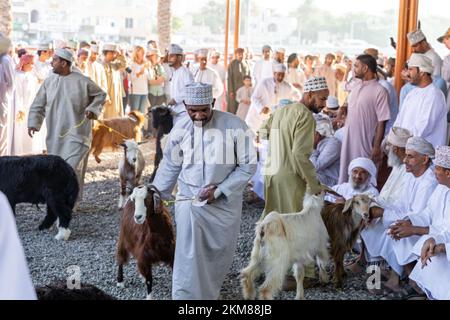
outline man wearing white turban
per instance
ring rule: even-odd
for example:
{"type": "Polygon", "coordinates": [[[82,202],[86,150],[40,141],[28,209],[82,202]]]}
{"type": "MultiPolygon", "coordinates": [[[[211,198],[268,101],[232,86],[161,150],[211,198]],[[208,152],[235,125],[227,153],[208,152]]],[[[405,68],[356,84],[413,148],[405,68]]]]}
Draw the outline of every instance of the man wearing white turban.
{"type": "Polygon", "coordinates": [[[333,136],[334,132],[331,120],[326,116],[319,114],[314,116],[316,123],[316,130],[314,140],[314,150],[310,158],[316,170],[319,181],[323,184],[331,187],[337,184],[339,176],[340,161],[339,161],[341,149],[341,142],[333,136]]]}
{"type": "MultiPolygon", "coordinates": [[[[387,207],[392,206],[400,200],[403,194],[408,175],[405,164],[403,163],[406,153],[406,145],[408,140],[412,135],[408,130],[395,127],[390,130],[387,139],[386,148],[388,152],[388,166],[392,167],[392,171],[389,177],[379,195],[376,199],[376,203],[382,207],[387,207]]],[[[365,261],[372,263],[381,261],[381,251],[385,242],[386,234],[382,219],[376,219],[368,226],[361,231],[361,238],[364,243],[364,247],[366,250],[365,255],[361,255],[359,261],[359,266],[364,266],[365,261]]],[[[353,272],[358,269],[353,268],[353,272]]]]}
{"type": "MultiPolygon", "coordinates": [[[[412,137],[408,139],[406,146],[406,154],[404,160],[408,174],[406,184],[399,201],[392,205],[384,205],[384,209],[377,206],[371,207],[371,218],[381,218],[386,231],[380,239],[382,246],[381,250],[374,250],[370,245],[367,247],[369,252],[372,256],[382,256],[392,268],[391,278],[385,283],[387,290],[397,291],[400,289],[399,284],[399,277],[404,273],[404,266],[411,262],[411,251],[418,237],[406,238],[401,241],[395,241],[400,239],[397,235],[405,225],[405,219],[424,210],[430,197],[437,186],[437,182],[431,166],[434,155],[434,150],[432,145],[421,137],[412,137]]],[[[405,269],[409,273],[412,269],[405,269]]]]}
{"type": "Polygon", "coordinates": [[[219,104],[219,98],[223,95],[224,89],[224,85],[218,73],[213,69],[208,66],[208,49],[202,49],[198,51],[198,55],[199,65],[197,69],[195,70],[193,75],[195,82],[199,83],[203,83],[212,85],[213,89],[213,98],[216,100],[214,108],[217,110],[221,110],[221,104],[219,104]]]}
{"type": "MultiPolygon", "coordinates": [[[[441,146],[436,150],[435,169],[435,173],[439,184],[429,201],[426,209],[423,211],[425,219],[424,223],[430,225],[428,234],[421,237],[413,249],[413,254],[420,258],[410,275],[410,279],[416,282],[419,287],[426,293],[429,299],[450,300],[450,230],[449,226],[450,222],[450,147],[446,146],[441,146]],[[430,224],[427,217],[431,217],[431,224],[430,224]]],[[[416,221],[419,216],[412,218],[416,221]]],[[[418,221],[413,223],[417,225],[418,221]]]]}
{"type": "Polygon", "coordinates": [[[271,58],[272,52],[272,50],[270,46],[266,45],[262,47],[262,59],[256,61],[255,65],[254,65],[252,74],[253,80],[253,85],[255,86],[260,83],[264,79],[272,77],[273,73],[273,62],[271,58]]]}
{"type": "Polygon", "coordinates": [[[422,54],[431,60],[432,64],[432,69],[430,74],[434,76],[441,76],[442,60],[441,58],[435,51],[428,42],[422,30],[418,29],[407,34],[408,41],[411,45],[413,52],[417,54],[422,54]]]}
{"type": "Polygon", "coordinates": [[[74,61],[72,53],[67,49],[57,49],[52,61],[53,73],[45,79],[36,96],[30,108],[28,119],[28,132],[31,137],[42,129],[44,119],[48,130],[46,141],[47,149],[49,154],[58,155],[71,165],[77,175],[80,188],[79,199],[82,200],[84,180],[92,137],[92,121],[100,116],[106,96],[105,92],[90,79],[77,72],[72,72],[71,67],[74,61]]]}
{"type": "Polygon", "coordinates": [[[187,113],[183,101],[185,97],[186,90],[186,86],[193,83],[194,79],[192,74],[189,69],[183,66],[183,61],[184,51],[179,45],[175,44],[171,44],[169,50],[169,54],[168,61],[172,71],[170,78],[170,95],[171,99],[168,103],[169,106],[171,106],[174,117],[174,124],[187,116],[187,113]]]}
{"type": "Polygon", "coordinates": [[[16,227],[12,210],[6,196],[0,191],[0,300],[36,300],[36,293],[33,286],[24,253],[16,227]]]}
{"type": "Polygon", "coordinates": [[[342,203],[356,195],[362,194],[366,194],[372,197],[378,196],[380,192],[376,189],[377,181],[377,170],[375,165],[371,159],[361,157],[353,160],[348,167],[348,173],[349,181],[332,187],[332,189],[342,196],[342,200],[333,196],[327,194],[326,200],[332,202],[340,202],[342,203]]]}
{"type": "Polygon", "coordinates": [[[280,100],[285,99],[296,101],[300,101],[300,93],[297,89],[287,82],[285,81],[286,67],[284,64],[278,63],[274,63],[272,67],[272,77],[262,80],[256,87],[251,99],[251,104],[245,120],[248,126],[255,132],[259,129],[263,122],[268,119],[274,108],[280,100]]]}
{"type": "Polygon", "coordinates": [[[407,94],[394,125],[408,130],[415,136],[422,137],[431,143],[435,147],[442,145],[447,145],[447,111],[445,97],[443,93],[433,83],[431,76],[433,71],[433,67],[430,59],[424,55],[413,53],[408,62],[408,72],[411,84],[418,86],[407,94]]]}

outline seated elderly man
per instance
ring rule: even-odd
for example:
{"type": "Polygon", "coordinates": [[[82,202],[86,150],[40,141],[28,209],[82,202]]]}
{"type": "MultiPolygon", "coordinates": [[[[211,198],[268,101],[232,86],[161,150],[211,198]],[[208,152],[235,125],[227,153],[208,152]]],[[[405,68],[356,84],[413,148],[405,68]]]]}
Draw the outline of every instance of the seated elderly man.
{"type": "Polygon", "coordinates": [[[423,235],[413,248],[413,254],[421,258],[421,263],[417,263],[410,275],[410,280],[414,281],[427,295],[431,299],[450,300],[450,189],[450,147],[446,146],[436,148],[435,169],[436,177],[439,183],[428,202],[426,209],[419,214],[411,216],[410,220],[413,226],[409,227],[406,232],[418,234],[428,233],[423,235]],[[430,226],[424,228],[419,226],[430,226]]]}
{"type": "Polygon", "coordinates": [[[414,260],[411,256],[411,251],[418,237],[404,237],[403,228],[409,225],[405,220],[409,217],[422,211],[426,206],[429,198],[436,187],[437,182],[431,167],[431,161],[434,157],[434,149],[432,145],[424,139],[420,137],[411,137],[406,144],[406,153],[404,161],[408,173],[406,184],[398,202],[393,205],[389,205],[385,204],[384,208],[373,206],[370,211],[371,219],[382,218],[383,225],[386,231],[379,234],[378,244],[374,245],[372,241],[366,241],[366,245],[369,253],[373,256],[380,256],[384,258],[392,268],[391,276],[389,280],[384,283],[385,293],[392,292],[397,292],[401,290],[399,283],[399,276],[403,275],[404,269],[408,275],[413,268],[408,264],[414,260]]]}
{"type": "Polygon", "coordinates": [[[342,144],[337,138],[333,137],[333,130],[331,121],[327,116],[319,114],[315,114],[314,117],[316,121],[316,126],[314,140],[314,150],[310,158],[316,170],[318,178],[321,183],[330,187],[335,185],[338,182],[340,166],[340,153],[342,144]]]}
{"type": "Polygon", "coordinates": [[[375,197],[380,194],[376,188],[376,180],[377,170],[373,161],[367,158],[356,158],[350,164],[348,170],[349,182],[333,186],[332,189],[341,196],[340,198],[328,195],[326,197],[327,202],[342,203],[356,195],[362,194],[366,194],[370,196],[375,197]]]}
{"type": "MultiPolygon", "coordinates": [[[[376,199],[376,203],[384,207],[393,205],[400,200],[403,191],[406,184],[407,176],[406,167],[403,161],[406,154],[406,144],[408,140],[412,135],[408,130],[395,127],[390,130],[387,139],[386,148],[388,152],[388,166],[393,168],[389,177],[379,195],[376,199]]],[[[378,239],[385,234],[385,228],[381,219],[378,219],[369,226],[362,230],[361,235],[365,249],[365,255],[361,255],[359,260],[355,262],[361,267],[365,266],[366,260],[373,264],[377,264],[382,261],[380,254],[382,248],[383,242],[378,239]]],[[[359,271],[361,272],[365,269],[359,268],[355,265],[352,270],[355,272],[359,271]]]]}

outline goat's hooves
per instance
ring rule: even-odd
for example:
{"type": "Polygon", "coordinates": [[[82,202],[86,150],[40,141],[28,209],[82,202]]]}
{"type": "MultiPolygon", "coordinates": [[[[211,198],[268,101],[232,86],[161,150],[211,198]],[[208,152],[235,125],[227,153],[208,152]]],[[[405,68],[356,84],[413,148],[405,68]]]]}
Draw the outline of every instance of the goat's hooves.
{"type": "Polygon", "coordinates": [[[101,163],[101,159],[97,157],[95,157],[96,162],[99,164],[101,163]]]}
{"type": "Polygon", "coordinates": [[[58,233],[55,237],[56,240],[60,241],[65,240],[63,241],[68,241],[69,237],[70,237],[71,233],[70,229],[60,228],[59,229],[58,233]]]}
{"type": "Polygon", "coordinates": [[[152,294],[151,293],[146,296],[146,300],[153,300],[152,294]]]}
{"type": "Polygon", "coordinates": [[[124,282],[117,282],[117,287],[119,288],[123,288],[121,289],[125,288],[124,282]]]}

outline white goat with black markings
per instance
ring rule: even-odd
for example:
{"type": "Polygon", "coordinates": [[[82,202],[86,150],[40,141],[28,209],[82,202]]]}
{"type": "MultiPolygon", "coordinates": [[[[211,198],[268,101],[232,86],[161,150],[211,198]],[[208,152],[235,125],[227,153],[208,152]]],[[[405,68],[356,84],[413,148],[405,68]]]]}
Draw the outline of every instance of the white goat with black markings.
{"type": "Polygon", "coordinates": [[[284,214],[273,212],[266,216],[263,221],[256,223],[256,236],[252,250],[250,264],[241,273],[241,282],[244,299],[255,299],[256,295],[254,282],[261,274],[265,272],[265,280],[259,289],[259,299],[272,299],[280,290],[288,270],[292,266],[297,284],[297,292],[296,299],[304,299],[303,281],[305,273],[305,267],[316,260],[319,268],[320,280],[324,283],[328,283],[328,276],[325,269],[329,259],[328,249],[327,251],[328,233],[321,217],[321,211],[324,205],[324,197],[323,193],[317,196],[308,194],[305,195],[303,209],[300,213],[284,214]]]}
{"type": "Polygon", "coordinates": [[[129,194],[127,191],[127,185],[131,191],[136,187],[140,185],[140,182],[145,165],[145,160],[142,152],[138,147],[143,143],[138,143],[133,140],[125,140],[125,142],[120,145],[124,150],[124,156],[119,162],[119,166],[120,184],[121,192],[118,207],[122,209],[129,194]]]}

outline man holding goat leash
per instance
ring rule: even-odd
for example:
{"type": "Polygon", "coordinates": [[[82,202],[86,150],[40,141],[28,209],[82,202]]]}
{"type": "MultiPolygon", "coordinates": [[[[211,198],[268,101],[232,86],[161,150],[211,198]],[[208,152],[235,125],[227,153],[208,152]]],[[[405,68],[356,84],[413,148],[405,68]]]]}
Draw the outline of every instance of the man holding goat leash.
{"type": "Polygon", "coordinates": [[[214,300],[219,298],[221,287],[232,262],[240,229],[243,192],[248,182],[256,170],[256,151],[253,145],[253,135],[244,122],[233,114],[213,110],[214,102],[211,85],[200,83],[186,85],[185,107],[189,116],[178,121],[169,136],[162,161],[152,184],[162,193],[163,198],[169,199],[174,186],[178,182],[177,200],[175,200],[176,236],[176,246],[173,272],[172,291],[172,299],[193,300],[214,300]],[[192,202],[183,200],[196,198],[192,202]]]}
{"type": "Polygon", "coordinates": [[[78,199],[81,200],[83,195],[84,176],[86,171],[88,157],[92,139],[92,120],[97,119],[101,112],[107,94],[90,79],[77,72],[72,72],[71,67],[74,61],[72,53],[66,49],[57,49],[53,58],[52,65],[54,74],[50,75],[44,82],[40,88],[35,99],[30,108],[28,123],[28,132],[31,137],[39,131],[45,118],[48,130],[46,142],[48,153],[54,155],[58,155],[70,164],[77,174],[80,190],[78,199]]]}

